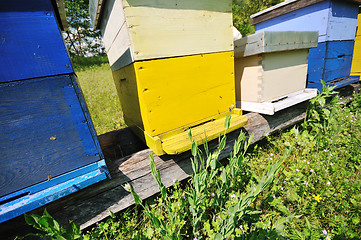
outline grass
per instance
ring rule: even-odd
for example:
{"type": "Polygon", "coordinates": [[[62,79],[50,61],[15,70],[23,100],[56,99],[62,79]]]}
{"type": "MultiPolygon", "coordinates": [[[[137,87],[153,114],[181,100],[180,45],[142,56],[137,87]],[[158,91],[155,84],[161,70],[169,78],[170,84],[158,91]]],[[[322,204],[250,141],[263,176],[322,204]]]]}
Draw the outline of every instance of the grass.
{"type": "Polygon", "coordinates": [[[95,129],[98,135],[125,127],[123,115],[113,80],[111,70],[105,55],[101,57],[83,58],[79,57],[73,60],[75,71],[78,77],[78,80],[84,95],[95,129]]]}
{"type": "Polygon", "coordinates": [[[354,94],[351,103],[343,103],[329,88],[313,99],[307,113],[307,117],[302,124],[270,137],[258,145],[250,147],[244,134],[240,135],[233,152],[226,161],[217,158],[225,143],[226,137],[220,139],[219,149],[214,152],[208,152],[206,144],[203,152],[193,144],[192,151],[192,165],[194,172],[190,179],[181,183],[176,183],[170,190],[164,187],[153,160],[150,164],[153,176],[162,193],[153,199],[143,201],[130,189],[138,205],[118,214],[110,213],[111,217],[85,232],[80,231],[77,224],[73,223],[65,230],[57,224],[46,211],[43,216],[26,216],[27,222],[55,239],[89,239],[265,239],[360,239],[361,227],[361,178],[360,174],[361,166],[361,94],[354,94]],[[330,104],[325,106],[327,98],[331,99],[330,104]]]}

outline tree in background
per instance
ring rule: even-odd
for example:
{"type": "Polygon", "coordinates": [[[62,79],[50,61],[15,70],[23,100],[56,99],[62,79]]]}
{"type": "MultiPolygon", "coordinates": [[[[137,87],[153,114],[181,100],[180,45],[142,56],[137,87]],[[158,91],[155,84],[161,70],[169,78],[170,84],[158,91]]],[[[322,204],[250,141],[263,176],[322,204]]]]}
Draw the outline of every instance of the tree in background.
{"type": "Polygon", "coordinates": [[[251,15],[284,1],[285,0],[233,0],[232,10],[233,12],[233,23],[235,27],[239,30],[243,37],[249,34],[254,33],[255,29],[253,28],[255,27],[250,24],[250,17],[251,15]]]}
{"type": "Polygon", "coordinates": [[[71,56],[92,56],[101,55],[105,53],[104,47],[102,43],[100,31],[98,30],[94,31],[92,27],[88,10],[89,0],[65,0],[65,7],[67,19],[69,26],[69,31],[64,32],[64,39],[67,46],[69,52],[71,56]]]}

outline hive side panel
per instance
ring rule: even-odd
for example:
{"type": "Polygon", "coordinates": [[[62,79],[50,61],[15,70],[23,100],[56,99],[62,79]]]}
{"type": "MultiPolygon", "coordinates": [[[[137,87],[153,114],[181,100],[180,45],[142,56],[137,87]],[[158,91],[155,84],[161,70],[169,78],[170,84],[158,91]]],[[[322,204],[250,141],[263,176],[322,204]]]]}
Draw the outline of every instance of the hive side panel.
{"type": "Polygon", "coordinates": [[[125,122],[138,136],[142,137],[144,129],[143,124],[141,112],[138,92],[137,81],[136,73],[134,63],[133,64],[113,72],[113,77],[124,115],[125,122]]]}
{"type": "Polygon", "coordinates": [[[261,101],[262,95],[262,82],[263,78],[262,61],[262,55],[260,54],[258,55],[250,56],[242,58],[236,58],[235,63],[236,97],[237,101],[242,101],[257,102],[261,101]]]}
{"type": "Polygon", "coordinates": [[[264,74],[263,79],[263,90],[262,101],[265,101],[277,98],[294,92],[299,91],[304,89],[306,85],[307,68],[308,60],[308,50],[293,50],[295,51],[280,52],[264,54],[263,65],[264,74]]]}
{"type": "Polygon", "coordinates": [[[0,85],[0,109],[4,110],[0,112],[0,148],[2,155],[0,163],[0,197],[38,183],[90,164],[100,160],[100,156],[91,134],[83,111],[77,95],[69,76],[56,77],[4,83],[0,85]]]}
{"type": "Polygon", "coordinates": [[[350,75],[352,62],[352,58],[354,47],[354,40],[348,41],[341,41],[327,42],[327,48],[326,53],[325,66],[323,78],[326,82],[341,78],[347,77],[350,75]]]}
{"type": "Polygon", "coordinates": [[[233,52],[226,52],[165,59],[137,62],[136,65],[139,97],[145,131],[151,136],[155,136],[202,120],[227,111],[232,104],[235,105],[234,86],[234,63],[233,52]]]}
{"type": "Polygon", "coordinates": [[[357,36],[355,40],[355,45],[353,57],[352,67],[351,71],[352,75],[361,75],[361,36],[357,36]]]}
{"type": "Polygon", "coordinates": [[[120,0],[110,0],[106,2],[104,7],[101,21],[100,28],[103,38],[104,45],[106,50],[110,65],[114,71],[129,64],[133,61],[132,58],[131,46],[128,29],[123,8],[122,1],[120,0]]]}
{"type": "Polygon", "coordinates": [[[308,82],[311,83],[320,83],[320,80],[323,79],[323,75],[325,64],[326,54],[326,50],[327,46],[326,42],[322,42],[324,43],[319,43],[317,48],[313,48],[309,50],[308,72],[308,82]]]}
{"type": "Polygon", "coordinates": [[[331,1],[332,7],[331,9],[327,32],[327,41],[353,40],[354,40],[356,32],[357,22],[358,8],[358,4],[344,1],[331,1]]]}
{"type": "Polygon", "coordinates": [[[274,18],[267,21],[256,24],[256,33],[260,31],[319,31],[319,37],[318,41],[323,42],[327,40],[327,26],[329,17],[330,7],[330,1],[324,1],[295,11],[274,18]]]}
{"type": "Polygon", "coordinates": [[[132,46],[134,46],[134,60],[140,60],[179,56],[191,55],[205,53],[221,52],[233,50],[233,45],[231,1],[223,1],[213,0],[209,1],[203,0],[195,2],[190,0],[182,1],[145,1],[123,0],[125,13],[127,18],[128,25],[132,40],[132,46]]]}
{"type": "Polygon", "coordinates": [[[353,56],[353,60],[352,64],[351,75],[361,75],[361,28],[361,14],[358,14],[357,32],[356,34],[354,51],[353,56]]]}

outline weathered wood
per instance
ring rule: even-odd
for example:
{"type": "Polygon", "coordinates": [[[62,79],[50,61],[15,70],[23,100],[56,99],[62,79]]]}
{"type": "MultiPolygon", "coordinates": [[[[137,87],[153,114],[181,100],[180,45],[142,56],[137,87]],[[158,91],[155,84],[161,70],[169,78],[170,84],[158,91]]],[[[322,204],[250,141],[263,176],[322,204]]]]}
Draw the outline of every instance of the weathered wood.
{"type": "MultiPolygon", "coordinates": [[[[271,19],[291,12],[322,2],[326,0],[292,0],[290,1],[286,1],[274,6],[255,14],[251,16],[251,24],[254,25],[271,19]]],[[[348,2],[352,2],[361,4],[361,0],[348,0],[348,2]]]]}
{"type": "Polygon", "coordinates": [[[172,0],[164,0],[160,1],[148,0],[107,0],[103,1],[93,0],[90,3],[90,15],[96,28],[100,28],[111,67],[113,71],[126,66],[135,61],[171,57],[185,56],[197,54],[211,53],[229,51],[233,51],[232,30],[232,6],[230,0],[201,0],[197,1],[189,0],[178,1],[172,0]]]}
{"type": "MultiPolygon", "coordinates": [[[[97,222],[103,220],[109,216],[108,208],[114,212],[118,212],[134,204],[132,196],[121,186],[128,182],[132,185],[137,193],[144,199],[153,195],[159,192],[156,182],[153,180],[149,166],[150,162],[148,154],[152,153],[149,149],[145,149],[126,157],[107,163],[112,176],[111,180],[100,183],[67,197],[46,206],[47,210],[58,220],[63,224],[67,224],[70,219],[81,224],[82,229],[91,226],[97,222]]],[[[266,116],[255,113],[250,113],[246,114],[249,120],[248,124],[242,130],[254,135],[253,144],[264,138],[264,136],[274,133],[282,129],[290,127],[304,119],[307,103],[303,103],[279,112],[272,116],[266,116]]],[[[190,153],[187,152],[180,155],[156,157],[153,153],[157,167],[160,171],[163,183],[167,186],[171,186],[175,180],[180,181],[187,178],[192,173],[190,162],[190,153]]],[[[31,228],[27,227],[22,216],[0,225],[0,235],[5,237],[12,233],[19,234],[21,230],[31,231],[31,228]]],[[[100,136],[101,146],[118,146],[118,143],[112,143],[112,139],[119,140],[119,134],[126,132],[128,130],[120,130],[100,136]]],[[[233,143],[238,136],[240,129],[227,135],[228,142],[226,148],[221,154],[221,158],[226,158],[233,148],[233,143]]],[[[344,97],[348,97],[356,90],[360,89],[360,84],[346,87],[340,90],[340,95],[344,97]]],[[[210,148],[215,150],[218,144],[217,140],[210,142],[210,148]]],[[[31,212],[41,214],[44,208],[31,212]]],[[[127,142],[120,144],[126,148],[127,142]]]]}
{"type": "Polygon", "coordinates": [[[256,19],[266,16],[271,16],[267,20],[259,22],[255,25],[256,32],[263,31],[319,31],[319,42],[334,41],[353,40],[355,36],[357,23],[358,6],[357,3],[351,2],[334,0],[318,1],[312,5],[298,8],[297,7],[300,3],[304,3],[306,5],[314,1],[302,0],[297,1],[290,1],[274,6],[272,11],[267,10],[252,16],[256,19]],[[291,12],[280,11],[283,7],[287,6],[291,7],[295,5],[296,9],[291,12]],[[273,15],[279,11],[279,14],[273,15]]]}

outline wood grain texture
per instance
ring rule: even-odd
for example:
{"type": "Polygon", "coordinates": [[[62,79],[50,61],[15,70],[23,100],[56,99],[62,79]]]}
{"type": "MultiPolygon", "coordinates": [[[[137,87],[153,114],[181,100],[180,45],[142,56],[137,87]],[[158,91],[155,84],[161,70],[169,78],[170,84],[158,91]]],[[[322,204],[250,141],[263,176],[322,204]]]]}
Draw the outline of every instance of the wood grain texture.
{"type": "Polygon", "coordinates": [[[48,180],[49,175],[55,177],[101,159],[101,154],[97,148],[82,107],[70,76],[62,76],[0,84],[0,106],[2,110],[0,116],[0,149],[2,154],[0,165],[0,197],[34,184],[48,180]]]}
{"type": "Polygon", "coordinates": [[[0,60],[1,64],[0,69],[0,82],[4,82],[53,75],[72,73],[73,71],[56,19],[50,0],[42,0],[34,2],[30,7],[29,1],[21,0],[16,0],[12,1],[0,1],[0,27],[1,31],[0,50],[1,48],[0,60]]]}
{"type": "MultiPolygon", "coordinates": [[[[319,42],[349,40],[353,40],[355,36],[357,23],[358,6],[359,5],[353,2],[330,0],[325,1],[318,1],[318,3],[309,6],[303,7],[291,12],[283,12],[278,15],[273,14],[279,10],[269,11],[262,15],[275,15],[264,21],[256,24],[256,32],[263,31],[319,31],[319,42]]],[[[288,4],[290,6],[295,5],[296,6],[303,2],[307,5],[309,2],[314,2],[312,1],[293,1],[288,4]]]]}
{"type": "Polygon", "coordinates": [[[127,65],[131,62],[143,60],[170,57],[184,56],[198,54],[231,51],[233,50],[233,46],[231,1],[203,0],[195,2],[191,0],[178,1],[174,0],[151,1],[117,0],[107,0],[102,10],[102,14],[100,28],[101,29],[108,56],[112,69],[116,70],[127,65]],[[123,56],[129,50],[130,54],[123,56]],[[116,68],[112,65],[118,62],[116,68]],[[118,59],[122,59],[120,64],[118,59]]]}
{"type": "Polygon", "coordinates": [[[350,76],[352,60],[352,56],[354,47],[354,40],[348,41],[336,41],[319,43],[318,48],[310,49],[309,54],[308,79],[308,83],[320,83],[321,79],[328,82],[344,78],[350,76]]]}
{"type": "MultiPolygon", "coordinates": [[[[103,220],[109,216],[109,208],[114,212],[118,212],[127,208],[134,204],[133,200],[130,194],[123,189],[122,184],[129,182],[140,196],[144,199],[159,192],[159,190],[151,175],[149,166],[150,162],[149,157],[150,150],[143,150],[138,152],[114,161],[108,162],[108,167],[111,172],[112,178],[111,180],[97,184],[46,206],[47,210],[58,220],[64,225],[68,224],[68,220],[73,220],[80,224],[82,229],[91,226],[99,221],[103,220]]],[[[266,116],[255,113],[246,114],[249,120],[248,124],[243,128],[249,134],[254,134],[253,142],[256,142],[264,138],[264,136],[274,133],[282,129],[287,128],[303,120],[305,111],[308,104],[304,103],[282,111],[273,116],[266,116]]],[[[185,153],[174,157],[164,156],[161,158],[154,156],[157,167],[160,170],[163,182],[167,186],[172,185],[175,179],[179,180],[186,179],[192,173],[189,158],[189,153],[185,153]]],[[[14,233],[21,234],[21,231],[33,231],[33,229],[25,224],[24,218],[22,216],[1,224],[0,229],[1,236],[5,239],[13,239],[14,233]]],[[[117,146],[118,142],[112,143],[112,139],[119,140],[119,135],[123,130],[118,130],[107,134],[100,137],[102,147],[105,140],[107,146],[112,145],[117,146]]],[[[238,136],[239,132],[234,132],[227,135],[228,143],[225,150],[220,158],[224,158],[228,156],[233,147],[232,143],[238,136]]],[[[352,95],[353,91],[360,89],[360,84],[358,84],[340,89],[340,95],[345,99],[352,95]]],[[[43,214],[43,207],[31,213],[43,214]]],[[[217,141],[213,141],[210,146],[214,150],[217,145],[217,141]]],[[[113,151],[117,151],[121,154],[119,149],[115,147],[113,151]]],[[[125,147],[127,143],[125,138],[125,142],[121,144],[125,147]]],[[[128,134],[133,134],[128,129],[128,134]]]]}

